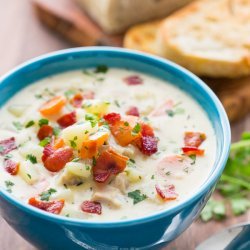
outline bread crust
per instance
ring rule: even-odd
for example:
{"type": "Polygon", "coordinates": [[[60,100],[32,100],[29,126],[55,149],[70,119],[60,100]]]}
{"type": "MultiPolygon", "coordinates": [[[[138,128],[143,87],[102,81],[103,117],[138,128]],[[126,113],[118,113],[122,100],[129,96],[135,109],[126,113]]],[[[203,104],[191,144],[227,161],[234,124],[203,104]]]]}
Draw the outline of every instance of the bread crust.
{"type": "Polygon", "coordinates": [[[250,75],[250,0],[241,0],[233,1],[233,6],[228,5],[231,0],[203,0],[195,2],[180,10],[164,20],[161,25],[159,32],[158,40],[159,48],[161,55],[185,67],[198,75],[212,77],[220,77],[235,78],[250,75]]]}

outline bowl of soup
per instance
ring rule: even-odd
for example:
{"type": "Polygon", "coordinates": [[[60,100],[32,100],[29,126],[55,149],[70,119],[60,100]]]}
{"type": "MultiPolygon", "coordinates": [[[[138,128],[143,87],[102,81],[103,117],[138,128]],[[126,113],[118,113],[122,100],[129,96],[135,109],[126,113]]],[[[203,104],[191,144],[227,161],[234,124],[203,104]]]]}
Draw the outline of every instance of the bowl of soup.
{"type": "Polygon", "coordinates": [[[176,238],[196,219],[209,198],[222,172],[228,156],[230,141],[230,129],[228,119],[220,102],[211,90],[198,78],[188,71],[169,61],[145,54],[123,49],[104,47],[90,47],[65,50],[42,56],[23,64],[7,74],[0,79],[0,115],[1,119],[0,132],[0,193],[1,215],[18,233],[36,247],[44,249],[102,249],[159,248],[176,238]]]}

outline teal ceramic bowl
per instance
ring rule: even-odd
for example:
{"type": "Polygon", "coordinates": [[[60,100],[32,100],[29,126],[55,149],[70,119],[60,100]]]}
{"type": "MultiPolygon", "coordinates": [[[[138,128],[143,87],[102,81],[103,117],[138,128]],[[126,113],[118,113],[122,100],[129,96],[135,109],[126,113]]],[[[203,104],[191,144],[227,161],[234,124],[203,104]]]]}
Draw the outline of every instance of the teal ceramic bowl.
{"type": "Polygon", "coordinates": [[[39,57],[25,63],[3,76],[0,80],[0,107],[17,92],[26,86],[42,78],[66,71],[94,67],[99,64],[105,64],[110,67],[127,68],[142,72],[167,81],[183,90],[200,104],[207,114],[215,130],[217,142],[216,159],[212,172],[205,182],[188,200],[182,201],[176,206],[142,218],[110,222],[92,222],[49,214],[23,203],[1,188],[0,193],[0,211],[2,216],[13,229],[32,244],[40,249],[66,250],[73,249],[150,249],[159,248],[176,238],[197,218],[210,196],[222,172],[228,157],[230,145],[230,128],[227,116],[221,104],[213,92],[196,76],[176,64],[160,58],[137,52],[118,48],[100,47],[89,47],[64,50],[39,57]]]}

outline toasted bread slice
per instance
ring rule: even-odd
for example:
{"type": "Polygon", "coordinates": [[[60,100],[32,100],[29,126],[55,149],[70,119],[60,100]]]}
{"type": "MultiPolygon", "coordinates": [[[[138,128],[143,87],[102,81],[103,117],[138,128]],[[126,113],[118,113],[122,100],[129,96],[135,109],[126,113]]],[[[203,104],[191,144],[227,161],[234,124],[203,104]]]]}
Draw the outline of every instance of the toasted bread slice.
{"type": "Polygon", "coordinates": [[[159,21],[150,22],[142,24],[137,25],[129,29],[125,35],[124,40],[124,47],[128,48],[142,51],[158,55],[159,53],[159,48],[157,45],[157,33],[161,24],[162,20],[157,20],[159,21]]]}
{"type": "Polygon", "coordinates": [[[180,10],[164,20],[161,25],[159,32],[160,34],[158,44],[160,48],[162,56],[174,61],[199,75],[213,77],[225,77],[232,78],[250,75],[250,0],[203,0],[195,2],[180,10]]]}

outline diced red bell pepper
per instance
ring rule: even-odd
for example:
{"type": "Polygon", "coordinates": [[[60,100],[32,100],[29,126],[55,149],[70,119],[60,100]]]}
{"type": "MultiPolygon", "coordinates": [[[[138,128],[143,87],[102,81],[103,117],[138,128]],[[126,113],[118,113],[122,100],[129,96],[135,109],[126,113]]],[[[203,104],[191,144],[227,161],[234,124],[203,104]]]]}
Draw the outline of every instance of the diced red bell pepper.
{"type": "Polygon", "coordinates": [[[203,149],[199,149],[196,147],[183,147],[182,150],[184,154],[189,156],[192,155],[202,156],[204,155],[204,151],[203,149]]]}
{"type": "Polygon", "coordinates": [[[99,216],[102,212],[102,208],[101,203],[93,201],[84,201],[81,205],[82,212],[83,211],[87,213],[98,214],[99,216]]]}
{"type": "Polygon", "coordinates": [[[116,113],[109,113],[103,116],[104,120],[111,124],[115,123],[116,122],[121,120],[121,118],[120,114],[116,113]]]}
{"type": "Polygon", "coordinates": [[[52,172],[57,172],[64,168],[64,167],[66,164],[66,163],[70,162],[73,156],[73,149],[69,147],[60,148],[56,150],[55,150],[50,146],[52,145],[47,145],[44,149],[43,153],[42,160],[46,169],[52,172]]]}
{"type": "Polygon", "coordinates": [[[133,76],[129,76],[123,79],[126,84],[129,85],[138,85],[143,84],[143,80],[140,76],[136,75],[131,75],[133,76]]]}
{"type": "Polygon", "coordinates": [[[6,154],[7,154],[13,150],[17,149],[17,145],[16,144],[15,139],[16,138],[13,137],[0,141],[0,155],[2,155],[2,156],[6,154]]]}
{"type": "Polygon", "coordinates": [[[74,110],[73,112],[63,115],[62,117],[57,120],[57,123],[63,128],[65,128],[72,125],[77,122],[76,116],[76,112],[74,110]]]}
{"type": "Polygon", "coordinates": [[[108,150],[102,152],[98,158],[97,157],[96,163],[93,167],[93,176],[95,181],[101,183],[102,183],[108,180],[108,178],[112,175],[116,175],[122,172],[126,167],[127,161],[128,161],[128,157],[121,155],[117,153],[113,150],[112,149],[108,149],[108,150]]]}
{"type": "Polygon", "coordinates": [[[20,163],[18,163],[10,159],[6,159],[4,162],[4,168],[6,171],[7,172],[12,175],[17,175],[18,171],[19,171],[19,167],[20,163]]]}
{"type": "Polygon", "coordinates": [[[184,143],[185,141],[185,146],[188,147],[194,147],[198,148],[206,138],[206,134],[205,133],[195,132],[185,132],[184,143]]]}
{"type": "Polygon", "coordinates": [[[155,187],[157,193],[162,199],[166,201],[171,200],[175,200],[178,196],[178,195],[175,190],[175,186],[173,185],[169,185],[163,189],[159,187],[160,186],[156,184],[155,187]]]}
{"type": "Polygon", "coordinates": [[[60,214],[64,206],[64,200],[52,201],[41,201],[36,199],[36,198],[33,197],[29,199],[28,204],[29,204],[35,207],[45,211],[48,212],[55,214],[60,214]]]}
{"type": "Polygon", "coordinates": [[[140,116],[138,108],[134,106],[133,106],[129,108],[126,113],[128,115],[136,116],[139,117],[140,116]]]}
{"type": "Polygon", "coordinates": [[[53,128],[49,125],[42,125],[37,134],[38,139],[41,140],[45,139],[47,137],[51,137],[53,134],[53,128]]]}

